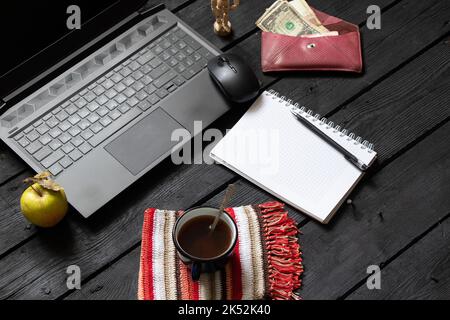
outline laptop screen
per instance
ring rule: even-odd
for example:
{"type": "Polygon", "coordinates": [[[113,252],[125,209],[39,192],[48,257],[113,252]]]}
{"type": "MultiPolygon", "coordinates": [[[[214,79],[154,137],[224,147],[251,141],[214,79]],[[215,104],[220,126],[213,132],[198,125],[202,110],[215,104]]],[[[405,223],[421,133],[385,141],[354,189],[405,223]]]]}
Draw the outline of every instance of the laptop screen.
{"type": "Polygon", "coordinates": [[[2,48],[0,67],[0,98],[10,93],[81,47],[131,14],[146,1],[139,0],[60,0],[56,1],[0,1],[0,29],[2,48]],[[80,15],[81,29],[68,30],[67,20],[72,17],[73,11],[67,12],[69,6],[76,5],[80,8],[80,15]]]}

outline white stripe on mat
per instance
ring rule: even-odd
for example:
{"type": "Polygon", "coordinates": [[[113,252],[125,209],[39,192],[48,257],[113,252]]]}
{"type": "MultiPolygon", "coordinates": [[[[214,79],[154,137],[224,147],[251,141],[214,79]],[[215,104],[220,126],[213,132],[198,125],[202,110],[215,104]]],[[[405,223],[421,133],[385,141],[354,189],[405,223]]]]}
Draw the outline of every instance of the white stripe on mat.
{"type": "Polygon", "coordinates": [[[254,285],[253,280],[254,276],[253,263],[251,248],[251,243],[249,226],[246,214],[242,206],[233,208],[234,211],[239,232],[239,250],[241,266],[242,290],[242,300],[250,300],[254,299],[254,285]]]}
{"type": "Polygon", "coordinates": [[[166,300],[177,300],[176,274],[175,257],[176,251],[175,246],[172,239],[172,230],[175,223],[176,217],[176,211],[165,211],[166,224],[164,238],[165,236],[165,242],[166,248],[165,252],[166,258],[165,269],[166,275],[166,300]]]}
{"type": "Polygon", "coordinates": [[[252,232],[251,236],[252,242],[251,246],[253,251],[253,263],[255,274],[254,273],[255,295],[255,299],[264,299],[265,290],[264,281],[265,277],[264,273],[263,262],[264,257],[263,256],[262,246],[261,235],[258,218],[256,212],[251,205],[243,207],[246,211],[250,227],[252,232]]]}
{"type": "Polygon", "coordinates": [[[165,300],[166,298],[165,277],[164,272],[165,268],[164,263],[164,249],[165,251],[164,242],[165,218],[165,212],[161,210],[155,210],[154,216],[153,237],[153,247],[152,251],[153,259],[153,276],[154,298],[156,300],[165,300]]]}

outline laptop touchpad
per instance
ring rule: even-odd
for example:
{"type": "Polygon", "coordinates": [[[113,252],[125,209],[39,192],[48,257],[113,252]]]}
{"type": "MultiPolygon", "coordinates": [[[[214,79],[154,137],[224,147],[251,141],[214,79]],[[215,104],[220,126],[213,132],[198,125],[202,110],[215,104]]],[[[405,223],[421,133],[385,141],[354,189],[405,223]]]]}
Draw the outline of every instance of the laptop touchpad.
{"type": "Polygon", "coordinates": [[[159,107],[151,113],[131,127],[117,138],[105,146],[105,150],[109,153],[135,176],[151,164],[169,151],[179,141],[171,141],[171,137],[173,130],[183,127],[159,107]]]}

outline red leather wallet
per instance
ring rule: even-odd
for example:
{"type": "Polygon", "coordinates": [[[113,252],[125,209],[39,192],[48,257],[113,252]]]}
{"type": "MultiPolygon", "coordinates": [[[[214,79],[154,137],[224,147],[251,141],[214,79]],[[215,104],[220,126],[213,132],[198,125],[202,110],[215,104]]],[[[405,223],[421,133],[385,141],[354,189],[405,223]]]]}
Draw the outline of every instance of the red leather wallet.
{"type": "Polygon", "coordinates": [[[356,72],[362,72],[362,60],[360,35],[358,26],[317,10],[313,9],[318,18],[327,29],[331,31],[338,31],[339,35],[318,37],[311,38],[299,36],[289,36],[267,32],[262,32],[261,49],[261,63],[263,72],[277,71],[312,70],[310,71],[325,70],[356,72]]]}

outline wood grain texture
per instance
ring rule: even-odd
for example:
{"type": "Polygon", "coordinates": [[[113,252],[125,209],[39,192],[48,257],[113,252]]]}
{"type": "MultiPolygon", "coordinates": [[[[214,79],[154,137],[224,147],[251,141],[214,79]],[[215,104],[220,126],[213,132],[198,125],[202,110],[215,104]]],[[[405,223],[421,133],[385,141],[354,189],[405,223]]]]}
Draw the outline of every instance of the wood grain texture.
{"type": "MultiPolygon", "coordinates": [[[[303,288],[299,293],[306,299],[314,298],[325,299],[337,298],[346,290],[363,278],[367,265],[383,263],[392,254],[410,241],[432,223],[442,217],[442,208],[450,208],[450,201],[444,197],[450,190],[447,181],[450,176],[449,172],[444,176],[438,174],[450,164],[450,159],[446,156],[450,150],[444,139],[450,132],[450,124],[447,124],[398,159],[384,170],[367,181],[353,199],[355,206],[344,206],[340,211],[340,217],[336,217],[329,226],[323,226],[317,223],[309,223],[303,227],[300,241],[304,255],[305,274],[303,288]],[[430,145],[437,146],[432,153],[426,151],[430,145]],[[422,190],[426,181],[427,188],[422,190]],[[419,195],[411,199],[410,195],[419,195]],[[416,175],[419,170],[422,175],[416,175]]],[[[123,257],[112,267],[107,269],[91,280],[79,291],[73,292],[67,299],[135,299],[137,290],[136,284],[140,246],[123,257]],[[116,280],[122,278],[131,281],[126,283],[116,280]]],[[[249,197],[247,183],[238,181],[235,202],[240,204],[258,200],[262,202],[265,196],[259,199],[253,197],[254,190],[249,197]]],[[[222,192],[206,202],[205,205],[215,205],[223,196],[222,192]]],[[[440,277],[444,287],[449,284],[440,277]]]]}
{"type": "Polygon", "coordinates": [[[362,285],[358,290],[348,297],[348,299],[387,299],[404,300],[408,299],[413,300],[431,300],[438,299],[447,300],[450,296],[450,219],[447,218],[424,237],[416,243],[404,253],[387,266],[381,269],[381,286],[380,290],[368,290],[366,285],[362,285]]]}
{"type": "Polygon", "coordinates": [[[214,191],[219,185],[224,184],[234,177],[230,172],[216,165],[191,165],[174,166],[166,161],[155,170],[145,176],[123,193],[109,203],[90,219],[84,219],[74,212],[56,227],[48,230],[39,230],[35,237],[16,250],[0,260],[0,298],[30,298],[43,299],[56,298],[67,290],[65,283],[65,269],[73,263],[81,267],[83,279],[112,261],[125,251],[140,241],[143,212],[148,207],[153,206],[163,208],[188,208],[214,191]],[[46,289],[50,289],[51,293],[45,294],[46,289]]]}
{"type": "MultiPolygon", "coordinates": [[[[260,34],[254,25],[256,19],[273,0],[245,1],[231,17],[236,33],[228,39],[217,38],[212,32],[213,19],[208,0],[171,0],[166,2],[169,8],[181,8],[177,14],[213,43],[243,56],[266,85],[281,76],[285,77],[274,88],[322,113],[333,113],[332,120],[343,123],[376,143],[380,156],[379,164],[389,165],[364,181],[352,195],[355,206],[344,206],[328,227],[321,226],[313,221],[302,227],[306,269],[304,290],[300,293],[306,298],[337,298],[366,276],[365,269],[369,264],[385,261],[449,211],[448,195],[448,146],[443,144],[450,131],[448,123],[415,146],[429,132],[448,119],[448,43],[441,43],[417,57],[418,53],[449,31],[448,3],[443,1],[401,1],[382,14],[382,29],[372,31],[362,28],[366,73],[361,76],[307,73],[264,75],[260,72],[260,34]],[[406,67],[401,65],[414,58],[406,67]],[[342,110],[335,109],[344,104],[342,110]]],[[[227,183],[236,179],[236,174],[220,166],[173,166],[166,161],[145,176],[90,219],[84,220],[73,210],[61,225],[52,230],[26,229],[26,222],[20,215],[17,202],[22,178],[32,172],[4,144],[0,144],[0,255],[16,246],[15,250],[0,259],[0,297],[51,299],[66,293],[65,268],[74,263],[81,267],[83,280],[102,271],[67,298],[106,299],[135,299],[139,251],[142,211],[149,206],[180,208],[203,202],[214,204],[221,196],[221,192],[227,183]],[[130,247],[135,249],[121,257],[130,247]],[[31,241],[21,243],[33,234],[31,241]]],[[[319,9],[355,23],[362,23],[367,16],[365,10],[371,1],[341,1],[311,0],[310,4],[319,9]]],[[[270,195],[243,180],[237,180],[240,191],[234,200],[236,204],[264,201],[270,195]]],[[[448,291],[448,277],[443,276],[438,291],[425,284],[420,296],[437,296],[448,291]]],[[[213,125],[221,128],[230,127],[237,119],[234,113],[213,125]]],[[[413,277],[408,284],[398,283],[398,287],[414,288],[418,279],[413,277]]],[[[397,1],[384,0],[377,3],[383,8],[397,1]]],[[[292,211],[295,220],[304,223],[302,214],[292,211]]],[[[441,251],[435,252],[436,260],[443,261],[441,251]]]]}
{"type": "Polygon", "coordinates": [[[369,30],[364,26],[361,30],[364,70],[364,75],[357,75],[337,73],[317,73],[319,72],[287,74],[283,79],[272,87],[283,95],[287,95],[291,99],[311,108],[316,112],[326,115],[371,85],[422,50],[422,49],[450,31],[450,26],[447,13],[450,8],[450,2],[435,0],[426,1],[406,0],[395,5],[382,15],[382,25],[381,30],[369,30]]]}
{"type": "Polygon", "coordinates": [[[314,223],[308,223],[302,229],[304,234],[303,243],[305,269],[302,296],[306,299],[335,299],[340,297],[366,276],[366,268],[370,265],[383,263],[444,216],[450,210],[450,186],[448,182],[450,172],[447,168],[450,164],[449,152],[450,148],[446,137],[450,134],[450,123],[447,124],[422,141],[372,177],[359,185],[358,190],[352,194],[353,207],[344,206],[328,226],[324,226],[314,223]]]}

